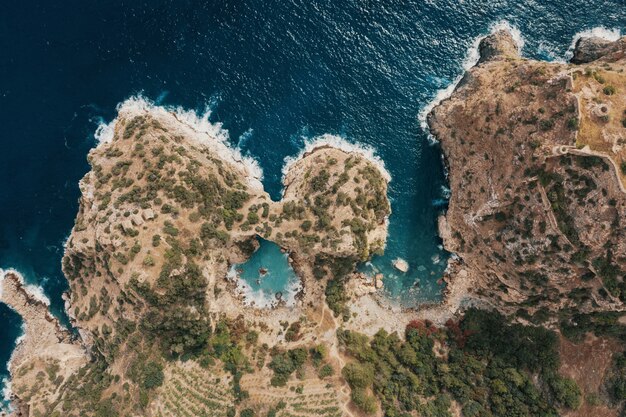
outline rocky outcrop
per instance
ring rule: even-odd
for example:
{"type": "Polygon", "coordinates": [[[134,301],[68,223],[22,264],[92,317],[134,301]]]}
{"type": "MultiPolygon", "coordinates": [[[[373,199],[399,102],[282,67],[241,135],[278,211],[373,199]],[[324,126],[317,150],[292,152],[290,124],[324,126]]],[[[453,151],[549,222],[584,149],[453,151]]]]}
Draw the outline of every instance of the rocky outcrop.
{"type": "MultiPolygon", "coordinates": [[[[213,134],[176,112],[133,99],[120,107],[117,119],[111,125],[112,135],[88,154],[92,169],[80,182],[81,197],[79,211],[63,257],[63,270],[71,286],[66,298],[66,309],[83,341],[87,342],[94,361],[77,373],[88,355],[61,330],[37,340],[27,335],[25,344],[38,352],[52,352],[36,356],[24,369],[20,347],[16,353],[14,387],[23,405],[31,412],[48,400],[49,410],[85,410],[87,415],[115,404],[118,415],[136,415],[140,402],[146,401],[144,387],[136,381],[137,370],[129,369],[129,362],[151,359],[156,363],[192,350],[207,349],[205,337],[220,319],[258,326],[260,339],[274,346],[278,341],[276,333],[284,325],[304,315],[324,311],[324,288],[334,262],[340,262],[346,275],[358,260],[366,260],[385,247],[390,206],[386,196],[389,177],[383,168],[359,150],[324,145],[314,146],[286,169],[284,199],[275,203],[263,189],[254,166],[213,134]],[[227,275],[231,265],[245,260],[257,248],[256,236],[275,242],[289,252],[304,287],[293,306],[260,311],[246,306],[227,275]],[[30,374],[41,375],[62,366],[45,390],[30,374]],[[57,378],[57,374],[70,381],[64,386],[57,378]],[[90,389],[89,397],[79,394],[90,389]]],[[[29,310],[17,311],[26,315],[27,328],[37,328],[29,310]]],[[[319,335],[314,327],[304,337],[314,341],[319,335]]],[[[383,287],[379,276],[371,284],[372,291],[383,287]]]]}
{"type": "Polygon", "coordinates": [[[626,47],[626,40],[622,39],[615,41],[611,41],[598,37],[582,37],[577,40],[571,61],[574,64],[587,64],[602,58],[604,61],[613,62],[623,58],[626,47]]]}
{"type": "Polygon", "coordinates": [[[506,30],[499,30],[492,35],[482,39],[479,44],[479,50],[480,56],[478,64],[481,64],[489,61],[506,59],[507,58],[515,58],[519,57],[519,52],[518,47],[511,33],[506,30]]]}
{"type": "Polygon", "coordinates": [[[440,140],[449,170],[451,197],[446,217],[439,222],[446,248],[458,255],[465,271],[464,281],[469,277],[474,280],[468,287],[474,296],[509,312],[522,308],[531,315],[540,309],[551,311],[570,308],[580,311],[622,310],[626,287],[620,272],[626,271],[626,259],[615,254],[626,251],[625,229],[622,220],[626,210],[626,195],[621,191],[617,166],[625,156],[619,144],[619,116],[610,109],[622,107],[613,91],[621,91],[626,85],[620,75],[626,66],[623,40],[611,44],[583,41],[579,43],[577,61],[613,62],[612,66],[574,65],[534,61],[521,58],[510,35],[500,30],[480,42],[481,57],[478,65],[470,69],[449,99],[442,102],[429,114],[428,121],[432,132],[440,140]],[[600,118],[587,115],[597,103],[604,103],[606,110],[600,118]],[[597,153],[575,150],[587,144],[597,153]]]}

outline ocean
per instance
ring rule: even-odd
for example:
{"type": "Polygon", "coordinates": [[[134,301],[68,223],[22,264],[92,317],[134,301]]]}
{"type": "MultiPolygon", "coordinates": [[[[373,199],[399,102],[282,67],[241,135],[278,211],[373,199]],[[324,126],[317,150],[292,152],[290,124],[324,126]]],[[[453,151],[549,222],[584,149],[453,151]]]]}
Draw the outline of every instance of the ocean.
{"type": "MultiPolygon", "coordinates": [[[[324,134],[373,150],[392,176],[389,191],[392,208],[386,254],[361,267],[394,276],[385,281],[389,302],[410,305],[440,300],[442,287],[438,284],[448,257],[436,232],[436,218],[446,207],[448,192],[440,148],[431,142],[419,115],[456,80],[475,57],[476,40],[504,21],[520,33],[524,56],[550,60],[566,60],[576,35],[590,30],[616,37],[626,29],[626,7],[623,1],[595,1],[431,0],[427,1],[351,0],[339,1],[301,0],[208,1],[178,0],[85,2],[74,0],[59,2],[27,1],[5,3],[0,18],[0,231],[0,268],[16,268],[31,284],[40,285],[51,301],[51,310],[66,323],[61,294],[68,287],[61,271],[63,244],[70,232],[78,206],[78,181],[87,171],[86,153],[95,145],[95,129],[114,118],[117,104],[137,94],[162,105],[180,106],[206,115],[228,133],[230,144],[258,161],[263,171],[263,183],[274,199],[280,199],[282,170],[286,158],[296,156],[307,144],[324,134]],[[398,257],[408,260],[410,271],[402,275],[391,267],[391,261],[398,257]]],[[[5,364],[20,333],[21,322],[2,306],[0,310],[0,363],[5,364]]],[[[6,368],[0,365],[0,379],[6,376],[6,368]]]]}

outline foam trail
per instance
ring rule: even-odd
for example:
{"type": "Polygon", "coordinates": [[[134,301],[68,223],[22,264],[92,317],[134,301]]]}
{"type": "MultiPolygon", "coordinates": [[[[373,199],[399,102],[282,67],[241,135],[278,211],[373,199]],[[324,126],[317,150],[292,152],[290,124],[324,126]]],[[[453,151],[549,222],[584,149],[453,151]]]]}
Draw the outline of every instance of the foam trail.
{"type": "Polygon", "coordinates": [[[428,140],[431,145],[437,143],[436,138],[430,132],[427,121],[428,114],[440,103],[451,96],[466,71],[467,71],[476,65],[480,59],[479,46],[481,41],[486,37],[500,30],[505,30],[510,33],[520,53],[524,47],[525,41],[521,33],[517,28],[506,21],[500,21],[489,26],[489,33],[476,37],[472,42],[461,65],[463,70],[461,74],[457,76],[453,82],[446,87],[438,90],[432,100],[424,106],[418,115],[418,119],[422,128],[428,134],[428,140]]]}
{"type": "Polygon", "coordinates": [[[249,140],[250,140],[254,133],[253,129],[251,128],[250,128],[241,134],[238,140],[238,147],[240,148],[246,145],[249,140]]]}
{"type": "Polygon", "coordinates": [[[579,39],[584,38],[596,37],[604,39],[610,41],[616,41],[621,37],[621,33],[620,29],[616,28],[609,28],[602,26],[592,28],[583,30],[577,33],[573,36],[572,41],[566,53],[565,59],[568,61],[573,57],[574,50],[577,43],[579,39]]]}
{"type": "Polygon", "coordinates": [[[7,274],[11,273],[17,276],[25,291],[33,298],[43,303],[48,306],[50,305],[50,301],[46,295],[44,290],[41,286],[32,284],[26,284],[24,278],[22,274],[16,270],[11,268],[5,270],[0,268],[0,301],[2,297],[3,282],[7,274]]]}
{"type": "Polygon", "coordinates": [[[378,168],[383,176],[388,182],[391,181],[391,176],[385,167],[383,160],[377,156],[374,148],[363,145],[351,143],[341,136],[330,134],[326,134],[310,139],[306,139],[304,147],[297,156],[286,157],[284,161],[284,165],[282,170],[283,180],[293,164],[300,160],[304,155],[311,152],[317,148],[328,146],[342,150],[348,153],[358,153],[371,162],[378,168]]]}
{"type": "Polygon", "coordinates": [[[12,385],[11,380],[5,377],[1,382],[3,387],[1,392],[3,401],[6,402],[8,407],[4,407],[0,403],[0,411],[12,412],[13,410],[10,403],[11,398],[12,394],[12,385]]]}
{"type": "Polygon", "coordinates": [[[107,124],[102,120],[94,133],[98,146],[113,141],[117,121],[121,116],[132,117],[148,113],[158,117],[174,119],[169,127],[196,140],[199,144],[209,147],[225,160],[235,165],[242,167],[247,175],[250,186],[258,189],[262,189],[261,181],[263,177],[262,169],[256,160],[248,156],[243,156],[240,149],[229,146],[229,134],[222,124],[210,122],[211,109],[209,105],[200,113],[177,106],[167,106],[157,105],[150,100],[140,95],[136,95],[128,98],[117,106],[118,116],[107,124]]]}

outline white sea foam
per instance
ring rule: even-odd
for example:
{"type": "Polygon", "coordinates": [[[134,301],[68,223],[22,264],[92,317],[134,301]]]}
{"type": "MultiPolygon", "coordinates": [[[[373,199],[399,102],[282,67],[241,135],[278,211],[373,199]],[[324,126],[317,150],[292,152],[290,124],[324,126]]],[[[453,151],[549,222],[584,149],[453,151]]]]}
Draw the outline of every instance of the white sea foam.
{"type": "Polygon", "coordinates": [[[98,145],[105,143],[109,143],[113,140],[117,118],[113,119],[111,122],[107,123],[101,117],[98,121],[98,126],[95,131],[94,136],[96,140],[98,145]]]}
{"type": "Polygon", "coordinates": [[[2,379],[2,383],[3,387],[1,393],[3,401],[7,403],[8,405],[8,409],[4,410],[2,406],[2,404],[0,404],[0,411],[6,411],[10,413],[13,410],[10,403],[11,398],[12,394],[12,384],[10,380],[10,379],[6,378],[6,377],[2,379]]]}
{"type": "MultiPolygon", "coordinates": [[[[179,133],[194,139],[199,143],[210,148],[226,161],[242,167],[246,173],[250,186],[258,189],[262,189],[261,181],[263,176],[262,170],[258,162],[251,157],[241,155],[240,149],[232,147],[228,142],[229,136],[228,131],[224,129],[221,123],[213,123],[209,121],[211,110],[208,105],[202,114],[179,106],[161,106],[138,94],[129,98],[117,106],[118,116],[134,116],[149,113],[156,117],[159,117],[173,121],[167,128],[174,129],[179,133]],[[174,123],[175,119],[179,123],[174,123]]],[[[98,141],[98,144],[110,142],[113,138],[117,118],[109,123],[101,122],[94,135],[98,141]]]]}
{"type": "Polygon", "coordinates": [[[254,132],[252,128],[247,129],[243,134],[241,134],[238,140],[238,147],[241,148],[241,147],[246,145],[253,135],[254,132]]]}
{"type": "Polygon", "coordinates": [[[447,200],[449,199],[451,195],[451,191],[450,188],[445,185],[441,185],[441,194],[442,198],[447,200]]]}
{"type": "Polygon", "coordinates": [[[430,145],[437,143],[436,138],[430,133],[427,122],[427,116],[435,107],[443,101],[451,96],[466,71],[467,71],[477,64],[480,58],[479,47],[481,41],[486,37],[500,30],[505,30],[510,33],[520,53],[524,47],[525,41],[521,33],[517,28],[506,21],[501,21],[491,25],[487,34],[480,35],[473,40],[466,53],[461,66],[463,70],[455,79],[452,83],[436,92],[432,100],[427,103],[422,109],[418,115],[418,119],[423,130],[427,133],[430,145]]]}
{"type": "Polygon", "coordinates": [[[41,286],[32,284],[26,284],[23,275],[16,270],[11,268],[5,270],[0,268],[0,301],[2,298],[2,291],[4,280],[7,274],[11,273],[17,276],[20,282],[27,293],[33,298],[49,306],[51,302],[45,294],[44,290],[41,286]]]}
{"type": "Polygon", "coordinates": [[[376,151],[372,147],[368,146],[349,142],[344,138],[338,135],[329,134],[325,134],[311,139],[305,138],[304,148],[295,156],[290,156],[285,158],[282,173],[284,179],[293,164],[300,160],[306,154],[311,152],[317,148],[328,146],[342,150],[348,153],[357,153],[370,161],[377,166],[383,176],[388,182],[391,181],[391,176],[385,167],[383,160],[376,155],[376,151]]]}
{"type": "Polygon", "coordinates": [[[620,29],[616,28],[608,28],[603,26],[595,27],[594,28],[586,29],[575,34],[569,47],[566,53],[565,60],[569,61],[573,57],[573,53],[576,45],[579,39],[583,38],[596,37],[604,39],[610,41],[616,41],[621,37],[621,33],[620,29]]]}
{"type": "MultiPolygon", "coordinates": [[[[227,274],[227,278],[237,283],[236,291],[243,297],[244,305],[259,308],[272,308],[278,306],[278,301],[273,293],[268,292],[261,289],[255,290],[244,279],[240,278],[236,270],[237,266],[233,264],[227,274]]],[[[302,284],[299,278],[288,283],[282,294],[282,299],[287,307],[293,307],[296,302],[295,296],[303,289],[302,284]]]]}

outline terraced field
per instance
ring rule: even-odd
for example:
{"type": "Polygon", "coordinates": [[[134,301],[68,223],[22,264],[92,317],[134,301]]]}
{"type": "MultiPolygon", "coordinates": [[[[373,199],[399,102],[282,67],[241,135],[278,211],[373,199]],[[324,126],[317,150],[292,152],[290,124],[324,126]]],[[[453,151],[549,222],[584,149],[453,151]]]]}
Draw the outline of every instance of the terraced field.
{"type": "Polygon", "coordinates": [[[217,369],[206,370],[191,362],[175,365],[166,370],[165,383],[159,390],[158,397],[152,404],[151,415],[157,417],[226,417],[228,408],[233,406],[234,400],[230,386],[231,378],[217,369]]]}
{"type": "Polygon", "coordinates": [[[321,380],[310,370],[306,374],[304,379],[292,379],[285,388],[276,388],[268,385],[269,378],[260,372],[252,375],[247,375],[242,378],[242,387],[248,391],[250,396],[247,402],[251,404],[264,405],[265,407],[277,409],[276,417],[342,417],[341,404],[336,393],[336,385],[329,379],[321,380]]]}

